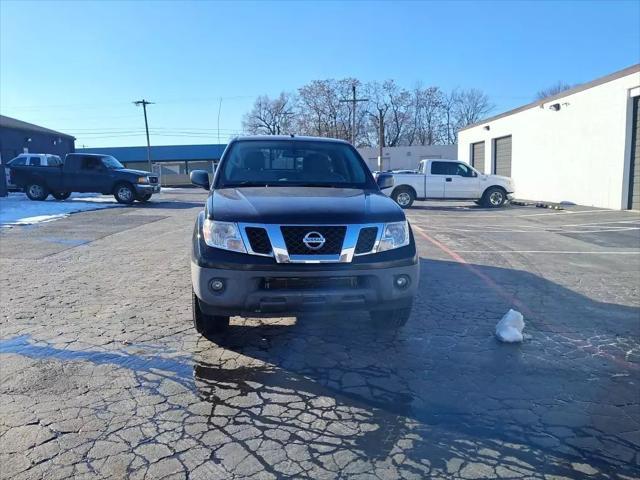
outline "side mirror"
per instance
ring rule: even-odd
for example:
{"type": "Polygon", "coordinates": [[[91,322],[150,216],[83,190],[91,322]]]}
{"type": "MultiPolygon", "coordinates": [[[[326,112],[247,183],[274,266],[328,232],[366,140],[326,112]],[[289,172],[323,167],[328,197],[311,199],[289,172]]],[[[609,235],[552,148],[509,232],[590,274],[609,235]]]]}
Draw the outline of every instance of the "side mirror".
{"type": "Polygon", "coordinates": [[[209,175],[207,171],[203,170],[195,170],[190,173],[190,179],[193,184],[201,187],[205,189],[205,190],[209,190],[210,186],[209,179],[209,175]]]}
{"type": "Polygon", "coordinates": [[[394,183],[394,178],[392,174],[386,173],[382,173],[382,172],[378,174],[376,181],[378,186],[381,190],[383,189],[387,189],[393,187],[394,183]]]}

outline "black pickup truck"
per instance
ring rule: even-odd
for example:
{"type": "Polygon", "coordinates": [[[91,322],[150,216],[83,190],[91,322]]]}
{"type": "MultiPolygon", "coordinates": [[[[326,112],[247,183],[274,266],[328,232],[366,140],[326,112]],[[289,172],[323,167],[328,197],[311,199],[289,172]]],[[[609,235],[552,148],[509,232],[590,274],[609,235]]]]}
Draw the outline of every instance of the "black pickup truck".
{"type": "Polygon", "coordinates": [[[393,186],[393,176],[381,173],[376,181],[357,151],[348,142],[321,138],[272,136],[239,138],[230,142],[223,154],[211,186],[206,171],[191,172],[191,182],[210,191],[205,207],[197,219],[193,233],[191,269],[193,318],[196,330],[204,334],[225,329],[229,324],[229,317],[234,315],[271,317],[294,316],[304,311],[331,312],[356,309],[368,311],[374,322],[395,328],[404,325],[409,318],[419,279],[419,265],[413,233],[402,209],[380,190],[393,186]]]}
{"type": "Polygon", "coordinates": [[[114,157],[107,155],[73,153],[66,156],[63,164],[55,166],[44,166],[10,165],[10,182],[23,189],[28,197],[32,200],[45,200],[51,193],[57,200],[66,200],[72,192],[90,192],[106,194],[113,194],[118,203],[129,204],[136,200],[143,202],[149,201],[153,193],[161,192],[157,176],[145,171],[127,169],[114,157]]]}

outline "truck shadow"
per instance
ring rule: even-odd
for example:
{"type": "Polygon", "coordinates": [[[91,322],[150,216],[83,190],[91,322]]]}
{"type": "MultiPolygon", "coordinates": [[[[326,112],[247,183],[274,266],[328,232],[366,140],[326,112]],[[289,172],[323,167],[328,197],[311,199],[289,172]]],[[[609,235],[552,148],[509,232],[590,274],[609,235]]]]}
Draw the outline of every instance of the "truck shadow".
{"type": "Polygon", "coordinates": [[[331,462],[329,452],[347,452],[352,461],[373,465],[391,458],[397,472],[425,477],[438,472],[457,476],[455,469],[469,461],[488,476],[500,464],[506,476],[519,474],[532,478],[549,474],[576,477],[572,463],[585,463],[601,473],[637,474],[638,425],[628,423],[638,412],[637,382],[640,378],[639,324],[640,308],[599,302],[527,272],[479,265],[465,266],[452,262],[421,259],[421,287],[410,323],[400,332],[372,328],[366,314],[303,315],[292,325],[264,322],[234,321],[228,333],[211,338],[215,346],[202,341],[194,355],[194,383],[201,398],[214,404],[214,416],[220,405],[234,412],[234,422],[248,423],[285,449],[291,442],[306,445],[308,461],[323,469],[331,462]],[[517,346],[499,344],[492,335],[496,322],[515,303],[526,311],[526,343],[517,346]],[[286,432],[286,441],[277,439],[277,431],[286,432]]]}

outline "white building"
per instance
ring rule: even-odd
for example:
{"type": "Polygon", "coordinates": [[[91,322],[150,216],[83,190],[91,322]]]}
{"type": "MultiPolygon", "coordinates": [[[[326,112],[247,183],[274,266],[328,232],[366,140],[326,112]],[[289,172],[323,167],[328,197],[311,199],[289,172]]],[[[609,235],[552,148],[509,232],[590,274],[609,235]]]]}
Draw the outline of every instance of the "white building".
{"type": "Polygon", "coordinates": [[[566,201],[584,205],[615,209],[640,209],[640,63],[564,92],[490,118],[460,130],[458,134],[458,159],[469,163],[485,173],[494,173],[513,177],[516,185],[516,198],[556,202],[566,201]]]}
{"type": "MultiPolygon", "coordinates": [[[[427,145],[423,146],[411,146],[383,147],[383,153],[382,170],[413,169],[417,168],[419,161],[423,159],[457,159],[458,151],[456,145],[427,145]]],[[[378,170],[378,147],[362,147],[357,150],[372,170],[378,170]]]]}

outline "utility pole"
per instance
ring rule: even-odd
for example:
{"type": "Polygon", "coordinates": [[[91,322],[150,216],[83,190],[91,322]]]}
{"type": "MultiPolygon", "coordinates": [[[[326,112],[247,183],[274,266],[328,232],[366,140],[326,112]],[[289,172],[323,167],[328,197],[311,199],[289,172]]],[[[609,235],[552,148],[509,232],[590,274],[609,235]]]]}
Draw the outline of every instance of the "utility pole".
{"type": "Polygon", "coordinates": [[[220,97],[219,102],[219,106],[217,118],[217,130],[218,144],[220,144],[220,119],[222,103],[222,97],[220,97]]]}
{"type": "Polygon", "coordinates": [[[378,171],[382,171],[383,152],[384,142],[384,116],[382,108],[378,107],[378,111],[379,133],[379,143],[378,166],[378,171]]]}
{"type": "Polygon", "coordinates": [[[147,115],[146,106],[155,103],[153,102],[147,101],[144,99],[132,102],[137,106],[142,105],[143,107],[146,134],[147,146],[147,154],[148,166],[149,172],[152,172],[151,154],[149,133],[147,115]]]}
{"type": "Polygon", "coordinates": [[[354,147],[356,146],[356,135],[357,121],[356,110],[357,102],[365,102],[370,99],[358,99],[356,95],[356,86],[354,82],[352,85],[352,99],[341,99],[340,102],[352,102],[352,123],[351,142],[354,147]]]}

